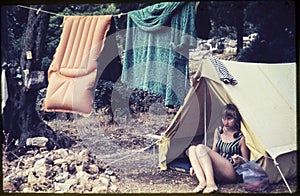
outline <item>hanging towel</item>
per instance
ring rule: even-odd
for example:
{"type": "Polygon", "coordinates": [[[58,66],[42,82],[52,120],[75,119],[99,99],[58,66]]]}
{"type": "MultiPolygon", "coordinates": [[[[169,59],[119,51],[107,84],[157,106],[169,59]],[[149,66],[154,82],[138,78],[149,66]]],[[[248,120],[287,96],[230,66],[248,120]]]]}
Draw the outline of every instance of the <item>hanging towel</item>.
{"type": "Polygon", "coordinates": [[[4,106],[5,108],[6,104],[8,97],[8,90],[7,85],[6,74],[5,69],[2,70],[1,81],[1,93],[2,97],[1,112],[3,115],[4,106]]]}
{"type": "Polygon", "coordinates": [[[46,97],[43,104],[43,109],[46,111],[52,111],[76,113],[84,115],[89,115],[92,111],[93,98],[91,90],[94,86],[97,73],[97,60],[104,46],[104,41],[107,33],[110,28],[111,15],[107,15],[105,16],[65,16],[63,22],[63,30],[61,36],[60,42],[54,55],[53,60],[48,70],[48,79],[49,83],[47,89],[46,97]]]}
{"type": "Polygon", "coordinates": [[[220,79],[222,81],[226,84],[236,85],[238,82],[234,78],[229,72],[224,63],[221,62],[217,57],[211,56],[210,55],[209,59],[212,63],[215,68],[220,79]]]}
{"type": "Polygon", "coordinates": [[[196,48],[195,13],[195,2],[163,2],[138,10],[129,12],[127,16],[126,41],[125,45],[124,60],[121,79],[122,82],[128,84],[132,87],[142,89],[153,93],[162,95],[165,99],[165,105],[181,105],[190,87],[189,76],[189,48],[196,48]]]}

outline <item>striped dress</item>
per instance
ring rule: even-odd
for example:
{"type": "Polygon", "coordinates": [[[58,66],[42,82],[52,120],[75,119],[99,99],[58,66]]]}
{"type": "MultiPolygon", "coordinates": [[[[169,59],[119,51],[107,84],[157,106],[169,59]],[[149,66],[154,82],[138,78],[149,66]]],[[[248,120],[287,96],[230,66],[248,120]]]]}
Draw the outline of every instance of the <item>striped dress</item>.
{"type": "Polygon", "coordinates": [[[235,154],[241,155],[241,152],[239,143],[241,139],[243,136],[242,134],[237,137],[234,141],[230,142],[223,142],[221,138],[221,127],[219,127],[217,131],[217,140],[218,140],[216,144],[216,148],[218,153],[225,158],[229,160],[232,165],[233,165],[234,169],[238,169],[237,168],[239,165],[235,163],[234,162],[231,156],[235,154]]]}

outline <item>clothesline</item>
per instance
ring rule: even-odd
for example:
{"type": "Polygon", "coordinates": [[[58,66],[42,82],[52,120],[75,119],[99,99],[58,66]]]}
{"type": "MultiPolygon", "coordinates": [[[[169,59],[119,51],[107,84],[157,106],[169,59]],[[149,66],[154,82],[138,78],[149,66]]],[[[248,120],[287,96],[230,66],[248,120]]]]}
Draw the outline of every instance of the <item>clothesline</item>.
{"type": "Polygon", "coordinates": [[[41,8],[38,9],[31,7],[20,5],[17,6],[19,7],[27,9],[34,10],[36,11],[36,15],[37,14],[40,12],[42,12],[58,16],[64,17],[65,16],[57,13],[56,13],[40,9],[41,8]]]}
{"type": "MultiPolygon", "coordinates": [[[[22,5],[18,5],[19,7],[27,9],[34,10],[35,10],[37,15],[39,12],[43,12],[49,14],[55,15],[58,16],[63,17],[66,15],[63,15],[56,13],[45,10],[43,10],[39,8],[38,9],[36,8],[26,6],[22,5]]],[[[118,14],[111,15],[114,16],[121,17],[123,15],[129,14],[127,13],[120,13],[118,14]]]]}

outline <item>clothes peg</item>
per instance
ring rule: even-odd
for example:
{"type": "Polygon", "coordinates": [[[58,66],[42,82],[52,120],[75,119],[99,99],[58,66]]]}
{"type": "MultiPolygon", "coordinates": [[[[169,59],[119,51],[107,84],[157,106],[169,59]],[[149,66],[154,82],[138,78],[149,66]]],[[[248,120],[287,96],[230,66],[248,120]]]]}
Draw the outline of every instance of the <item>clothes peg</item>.
{"type": "Polygon", "coordinates": [[[32,52],[30,51],[26,51],[26,56],[27,60],[33,59],[32,58],[32,52]]]}
{"type": "Polygon", "coordinates": [[[36,15],[38,15],[41,10],[41,8],[38,8],[37,12],[36,10],[36,15]]]}
{"type": "Polygon", "coordinates": [[[27,76],[29,73],[29,69],[24,69],[26,70],[23,70],[24,75],[27,76]]]}

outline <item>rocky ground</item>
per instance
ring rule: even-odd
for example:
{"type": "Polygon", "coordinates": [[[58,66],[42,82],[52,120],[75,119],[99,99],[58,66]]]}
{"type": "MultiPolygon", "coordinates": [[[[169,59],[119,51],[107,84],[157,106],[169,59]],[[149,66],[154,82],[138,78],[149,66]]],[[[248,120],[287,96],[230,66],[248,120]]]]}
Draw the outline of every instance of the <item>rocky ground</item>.
{"type": "MultiPolygon", "coordinates": [[[[150,135],[160,135],[167,127],[176,113],[176,109],[166,109],[161,100],[150,104],[152,105],[144,112],[139,112],[132,115],[121,111],[115,116],[113,124],[107,123],[112,120],[106,111],[102,110],[95,112],[88,117],[84,117],[73,115],[60,114],[51,120],[45,121],[53,130],[66,133],[76,141],[74,145],[68,149],[56,149],[49,152],[43,147],[34,147],[24,155],[16,158],[14,161],[7,161],[5,149],[9,143],[2,146],[3,155],[2,160],[3,188],[3,192],[34,193],[40,192],[53,193],[190,193],[197,184],[196,178],[184,173],[172,170],[162,171],[158,170],[158,150],[155,144],[156,140],[150,135]]],[[[247,193],[244,188],[242,183],[236,184],[219,184],[219,193],[247,193]]],[[[190,66],[191,76],[197,69],[197,62],[210,53],[202,50],[191,53],[191,60],[190,66]]],[[[288,190],[283,182],[270,185],[270,193],[288,193],[288,190]]],[[[297,190],[297,179],[290,179],[288,182],[294,194],[297,190]]],[[[222,55],[222,59],[234,60],[234,56],[230,55],[222,55]]],[[[41,139],[32,143],[42,146],[45,138],[39,138],[41,139]]]]}
{"type": "MultiPolygon", "coordinates": [[[[23,193],[27,192],[68,193],[189,193],[197,184],[197,180],[188,174],[172,170],[160,171],[157,166],[158,160],[158,153],[156,144],[150,147],[156,140],[146,135],[153,134],[159,135],[167,126],[174,115],[172,112],[165,110],[165,113],[157,113],[157,104],[154,109],[150,107],[149,112],[141,113],[129,118],[126,123],[107,125],[104,119],[105,115],[102,112],[94,113],[89,117],[76,117],[71,120],[66,120],[64,116],[60,116],[61,119],[56,119],[47,123],[56,131],[63,131],[76,139],[76,144],[69,149],[59,149],[48,151],[42,147],[40,148],[34,148],[26,154],[11,162],[6,161],[3,155],[3,188],[5,192],[19,192],[23,193]]],[[[219,185],[220,193],[247,193],[244,188],[242,183],[237,184],[229,184],[219,185]]],[[[282,181],[281,183],[270,185],[270,193],[289,193],[286,187],[282,181]]],[[[293,192],[297,191],[297,182],[295,178],[288,181],[293,192]]],[[[160,105],[162,110],[164,110],[162,105],[160,105]]],[[[116,121],[121,120],[117,118],[116,121]]]]}

